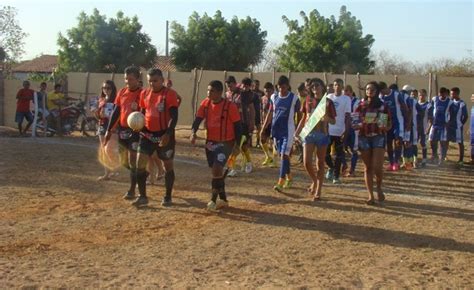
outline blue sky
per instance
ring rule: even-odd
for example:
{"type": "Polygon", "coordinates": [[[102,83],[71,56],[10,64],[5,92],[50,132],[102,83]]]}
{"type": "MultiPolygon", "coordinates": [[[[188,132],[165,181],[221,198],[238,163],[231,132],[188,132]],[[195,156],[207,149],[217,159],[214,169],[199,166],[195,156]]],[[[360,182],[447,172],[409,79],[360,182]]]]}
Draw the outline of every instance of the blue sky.
{"type": "Polygon", "coordinates": [[[56,40],[59,32],[65,34],[67,30],[77,25],[77,17],[81,11],[91,14],[94,7],[109,17],[114,17],[119,9],[129,16],[137,15],[144,31],[151,37],[153,43],[163,54],[165,47],[165,20],[176,21],[186,27],[188,18],[193,11],[213,15],[219,9],[228,20],[234,16],[241,18],[248,16],[255,18],[261,23],[262,29],[268,31],[267,39],[270,43],[279,44],[283,42],[287,29],[280,16],[285,15],[291,19],[301,19],[298,12],[303,11],[307,13],[316,8],[325,17],[332,15],[338,16],[341,5],[346,5],[348,10],[362,22],[364,34],[372,34],[376,40],[371,50],[376,52],[384,50],[413,62],[423,62],[442,57],[457,59],[473,55],[474,13],[473,1],[347,1],[343,2],[333,1],[269,1],[249,0],[229,1],[213,1],[209,0],[193,1],[176,0],[172,1],[128,1],[118,0],[94,1],[51,0],[39,1],[13,1],[5,0],[2,5],[9,5],[18,9],[17,17],[21,27],[29,35],[25,41],[25,59],[30,59],[41,54],[57,54],[56,40]]]}

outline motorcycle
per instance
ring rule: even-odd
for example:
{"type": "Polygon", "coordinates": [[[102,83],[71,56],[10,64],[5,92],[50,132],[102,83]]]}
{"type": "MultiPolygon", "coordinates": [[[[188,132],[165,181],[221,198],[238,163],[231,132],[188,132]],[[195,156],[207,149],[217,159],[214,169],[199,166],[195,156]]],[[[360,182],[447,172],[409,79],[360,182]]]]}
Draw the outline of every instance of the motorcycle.
{"type": "Polygon", "coordinates": [[[77,131],[81,132],[83,136],[95,136],[97,131],[98,123],[95,117],[91,117],[87,116],[85,102],[79,99],[79,102],[71,104],[58,110],[51,110],[46,117],[46,130],[44,130],[45,126],[41,112],[39,113],[38,118],[39,122],[37,127],[46,131],[46,137],[47,136],[51,137],[58,133],[58,122],[60,125],[62,135],[70,135],[73,131],[77,131]]]}

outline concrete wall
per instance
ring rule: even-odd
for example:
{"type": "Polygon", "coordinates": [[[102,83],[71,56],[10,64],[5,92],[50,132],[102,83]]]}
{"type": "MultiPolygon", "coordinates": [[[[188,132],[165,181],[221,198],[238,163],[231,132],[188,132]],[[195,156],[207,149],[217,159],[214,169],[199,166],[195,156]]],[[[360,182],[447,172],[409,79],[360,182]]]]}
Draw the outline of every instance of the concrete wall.
{"type": "MultiPolygon", "coordinates": [[[[418,89],[424,88],[428,90],[429,77],[402,75],[397,77],[390,75],[360,75],[360,82],[357,75],[344,75],[316,73],[265,72],[261,73],[210,71],[203,71],[198,70],[190,72],[164,72],[165,78],[169,77],[173,82],[173,87],[183,99],[182,104],[179,109],[179,125],[191,125],[196,107],[206,96],[208,83],[213,80],[221,80],[223,83],[227,76],[233,75],[239,83],[245,76],[260,80],[261,86],[266,82],[276,81],[281,74],[289,77],[293,91],[296,91],[297,86],[308,78],[317,77],[332,83],[336,78],[346,79],[346,84],[351,85],[357,95],[364,95],[364,85],[369,81],[383,81],[390,85],[397,81],[400,87],[406,84],[410,84],[418,89]],[[196,98],[192,95],[194,91],[196,98]]],[[[72,97],[84,99],[100,94],[102,82],[106,80],[113,80],[118,88],[124,87],[123,74],[97,73],[69,73],[67,77],[67,94],[72,97]]],[[[16,127],[14,121],[16,106],[16,93],[22,86],[22,80],[4,80],[3,108],[0,112],[0,122],[4,122],[5,126],[16,127]]],[[[461,97],[471,109],[472,104],[470,98],[474,91],[474,78],[442,77],[437,77],[433,82],[432,96],[436,94],[436,89],[442,86],[449,88],[456,86],[461,89],[461,97]]],[[[142,71],[142,79],[147,88],[146,72],[142,71]]],[[[31,89],[39,89],[39,83],[32,82],[31,89]]],[[[53,90],[53,84],[48,84],[48,91],[53,90]]],[[[2,95],[0,90],[0,104],[2,95]]]]}

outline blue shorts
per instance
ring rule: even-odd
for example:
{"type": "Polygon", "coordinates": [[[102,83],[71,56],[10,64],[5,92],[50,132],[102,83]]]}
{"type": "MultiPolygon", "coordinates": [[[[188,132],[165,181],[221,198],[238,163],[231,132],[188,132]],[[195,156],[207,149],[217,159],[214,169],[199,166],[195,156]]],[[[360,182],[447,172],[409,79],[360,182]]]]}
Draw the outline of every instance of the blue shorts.
{"type": "Polygon", "coordinates": [[[303,141],[303,144],[313,144],[317,146],[326,146],[328,145],[330,141],[329,136],[321,132],[315,131],[313,131],[308,134],[303,141]]]}
{"type": "Polygon", "coordinates": [[[288,137],[284,137],[282,138],[274,138],[274,143],[276,147],[279,154],[284,155],[290,155],[293,143],[293,137],[289,138],[288,137]]]}
{"type": "Polygon", "coordinates": [[[429,140],[432,141],[447,141],[447,130],[444,128],[436,128],[433,126],[432,126],[429,133],[429,140]]]}
{"type": "Polygon", "coordinates": [[[381,148],[385,148],[386,144],[386,139],[384,135],[377,135],[368,137],[363,136],[359,136],[359,149],[362,151],[370,149],[381,148]]]}
{"type": "Polygon", "coordinates": [[[32,112],[16,112],[15,118],[15,122],[18,123],[22,123],[24,118],[25,119],[30,123],[33,122],[33,117],[31,113],[32,112]]]}

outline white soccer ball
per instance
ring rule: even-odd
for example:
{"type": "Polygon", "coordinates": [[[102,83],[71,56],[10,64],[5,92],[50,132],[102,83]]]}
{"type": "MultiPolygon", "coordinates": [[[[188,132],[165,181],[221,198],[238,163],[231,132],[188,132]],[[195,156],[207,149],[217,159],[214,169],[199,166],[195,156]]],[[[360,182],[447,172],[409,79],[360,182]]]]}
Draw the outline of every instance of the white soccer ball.
{"type": "Polygon", "coordinates": [[[139,112],[135,111],[137,112],[133,112],[128,116],[127,121],[127,123],[130,128],[135,131],[139,131],[143,128],[145,123],[145,119],[144,115],[140,112],[139,112]]]}

